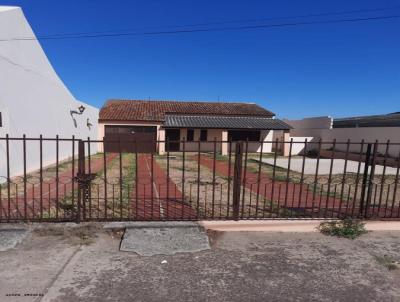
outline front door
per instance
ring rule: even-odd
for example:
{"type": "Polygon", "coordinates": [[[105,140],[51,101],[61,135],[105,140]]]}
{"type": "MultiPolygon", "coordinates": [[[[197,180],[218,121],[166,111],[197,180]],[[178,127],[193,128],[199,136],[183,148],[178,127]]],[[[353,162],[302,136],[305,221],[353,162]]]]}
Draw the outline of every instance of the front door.
{"type": "Polygon", "coordinates": [[[174,152],[179,151],[180,147],[180,129],[167,129],[166,132],[166,150],[169,151],[174,152]]]}

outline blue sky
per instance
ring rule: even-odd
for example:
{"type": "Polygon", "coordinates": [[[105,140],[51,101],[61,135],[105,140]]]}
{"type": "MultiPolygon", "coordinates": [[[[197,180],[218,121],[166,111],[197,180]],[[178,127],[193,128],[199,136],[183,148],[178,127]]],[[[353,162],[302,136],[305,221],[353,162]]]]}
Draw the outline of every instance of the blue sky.
{"type": "MultiPolygon", "coordinates": [[[[76,98],[99,107],[110,98],[242,101],[255,102],[275,112],[279,117],[296,118],[311,116],[330,115],[336,117],[382,113],[400,111],[400,19],[350,23],[309,25],[253,30],[176,34],[177,35],[112,37],[84,39],[43,40],[41,43],[55,69],[76,98]]],[[[399,6],[400,1],[386,0],[289,1],[285,0],[257,1],[219,1],[203,0],[193,1],[79,0],[30,0],[10,1],[0,0],[0,4],[21,6],[36,35],[130,29],[137,31],[170,30],[167,26],[249,19],[254,19],[399,6]]],[[[255,23],[228,24],[222,26],[232,26],[389,15],[400,15],[399,8],[385,11],[313,18],[267,21],[255,23]]]]}

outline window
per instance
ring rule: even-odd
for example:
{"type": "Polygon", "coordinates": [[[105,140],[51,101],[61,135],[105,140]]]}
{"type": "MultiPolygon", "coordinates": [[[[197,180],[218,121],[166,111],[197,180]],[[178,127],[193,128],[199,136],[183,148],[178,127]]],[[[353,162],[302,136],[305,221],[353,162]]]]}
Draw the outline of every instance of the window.
{"type": "Polygon", "coordinates": [[[156,127],[150,126],[122,126],[106,125],[105,128],[105,134],[126,134],[145,133],[154,133],[157,131],[156,127]]]}
{"type": "Polygon", "coordinates": [[[187,141],[193,141],[194,139],[194,129],[187,129],[187,141]]]}
{"type": "Polygon", "coordinates": [[[207,129],[201,129],[200,134],[200,141],[207,141],[207,129]]]}
{"type": "Polygon", "coordinates": [[[0,127],[2,127],[2,115],[0,111],[0,127]]]}
{"type": "Polygon", "coordinates": [[[245,140],[252,141],[259,141],[260,139],[260,131],[256,131],[240,130],[232,130],[228,132],[228,136],[229,140],[234,141],[247,141],[245,140]]]}

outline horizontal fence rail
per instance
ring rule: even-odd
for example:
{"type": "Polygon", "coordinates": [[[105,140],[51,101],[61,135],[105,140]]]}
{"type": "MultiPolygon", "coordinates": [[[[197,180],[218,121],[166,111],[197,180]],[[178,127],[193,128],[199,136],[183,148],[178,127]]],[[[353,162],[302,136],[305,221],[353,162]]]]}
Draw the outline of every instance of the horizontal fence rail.
{"type": "Polygon", "coordinates": [[[400,190],[399,185],[400,143],[387,142],[305,140],[300,142],[293,139],[286,141],[278,140],[250,141],[124,140],[107,139],[97,140],[69,138],[19,137],[0,137],[0,222],[25,221],[55,221],[196,220],[283,219],[334,219],[341,218],[376,219],[400,219],[400,190]]]}

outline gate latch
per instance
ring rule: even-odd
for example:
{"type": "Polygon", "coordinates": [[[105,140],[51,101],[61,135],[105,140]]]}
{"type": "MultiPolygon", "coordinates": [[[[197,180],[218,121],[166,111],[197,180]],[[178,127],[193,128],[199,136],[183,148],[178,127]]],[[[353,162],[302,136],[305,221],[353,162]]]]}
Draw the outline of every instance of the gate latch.
{"type": "Polygon", "coordinates": [[[83,186],[87,186],[89,185],[91,181],[95,179],[96,175],[95,173],[85,174],[87,173],[78,173],[75,179],[79,184],[83,186]]]}

